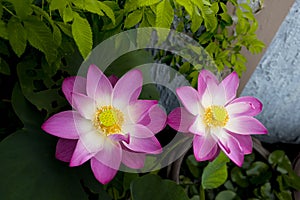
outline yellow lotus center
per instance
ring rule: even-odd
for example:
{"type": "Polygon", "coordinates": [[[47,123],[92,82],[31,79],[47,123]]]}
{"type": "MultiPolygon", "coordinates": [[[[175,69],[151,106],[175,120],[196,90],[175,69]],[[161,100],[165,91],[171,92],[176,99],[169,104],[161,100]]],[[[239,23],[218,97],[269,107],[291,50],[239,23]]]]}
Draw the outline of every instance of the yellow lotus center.
{"type": "Polygon", "coordinates": [[[205,111],[203,119],[204,123],[207,127],[224,127],[227,123],[229,119],[228,113],[226,109],[222,106],[209,106],[205,111]]]}
{"type": "Polygon", "coordinates": [[[115,108],[112,106],[102,106],[102,107],[98,109],[95,115],[94,122],[94,126],[102,132],[106,134],[107,136],[112,134],[116,134],[121,132],[121,128],[124,121],[123,113],[119,110],[115,108]]]}

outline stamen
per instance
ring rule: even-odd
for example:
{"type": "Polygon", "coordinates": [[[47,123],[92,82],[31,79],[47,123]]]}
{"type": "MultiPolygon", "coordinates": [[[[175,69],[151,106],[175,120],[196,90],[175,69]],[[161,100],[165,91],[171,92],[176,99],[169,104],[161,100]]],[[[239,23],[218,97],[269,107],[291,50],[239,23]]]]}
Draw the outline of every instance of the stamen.
{"type": "Polygon", "coordinates": [[[94,122],[94,126],[102,132],[108,136],[108,135],[121,133],[121,128],[124,121],[124,117],[122,112],[112,106],[102,106],[102,107],[98,109],[95,115],[94,122]]]}
{"type": "Polygon", "coordinates": [[[224,107],[222,106],[209,106],[205,111],[203,119],[204,123],[207,127],[224,127],[227,123],[229,119],[228,113],[224,107]]]}

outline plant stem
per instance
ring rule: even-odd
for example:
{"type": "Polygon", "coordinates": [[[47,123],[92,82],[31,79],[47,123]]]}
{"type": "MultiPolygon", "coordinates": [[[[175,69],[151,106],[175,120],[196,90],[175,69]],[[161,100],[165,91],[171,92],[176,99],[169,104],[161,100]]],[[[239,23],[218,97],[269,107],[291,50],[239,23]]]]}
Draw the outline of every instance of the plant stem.
{"type": "Polygon", "coordinates": [[[20,18],[16,15],[11,11],[3,5],[3,9],[13,16],[17,18],[20,18]]]}

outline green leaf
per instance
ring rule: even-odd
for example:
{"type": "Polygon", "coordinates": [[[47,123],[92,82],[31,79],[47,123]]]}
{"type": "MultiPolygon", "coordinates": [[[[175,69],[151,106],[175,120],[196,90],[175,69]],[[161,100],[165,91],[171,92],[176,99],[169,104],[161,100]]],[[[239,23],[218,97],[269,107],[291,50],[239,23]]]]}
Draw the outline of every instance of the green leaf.
{"type": "Polygon", "coordinates": [[[187,165],[189,170],[193,176],[197,178],[200,177],[200,171],[199,166],[200,166],[198,162],[195,159],[194,155],[189,155],[187,159],[186,160],[187,165]]]}
{"type": "Polygon", "coordinates": [[[99,14],[97,15],[102,16],[105,14],[101,11],[100,7],[100,3],[99,5],[97,0],[83,0],[85,1],[79,0],[74,0],[73,2],[76,6],[77,7],[79,8],[95,14],[99,14]]]}
{"type": "Polygon", "coordinates": [[[134,11],[127,16],[124,23],[124,27],[126,28],[130,28],[134,26],[140,22],[142,18],[143,14],[143,11],[141,10],[136,10],[134,11]]]}
{"type": "Polygon", "coordinates": [[[65,8],[68,3],[67,0],[51,0],[50,5],[50,11],[58,9],[58,10],[63,9],[65,8]]]}
{"type": "Polygon", "coordinates": [[[185,8],[185,9],[190,16],[191,18],[193,15],[193,6],[191,2],[189,1],[191,0],[176,0],[177,3],[185,8]]]}
{"type": "Polygon", "coordinates": [[[276,150],[270,154],[268,158],[268,162],[275,168],[276,166],[276,170],[283,174],[291,173],[293,171],[290,160],[289,160],[284,151],[278,150],[276,150]]]}
{"type": "Polygon", "coordinates": [[[224,190],[226,191],[222,191],[218,193],[215,199],[216,200],[236,200],[237,194],[235,192],[228,190],[224,190]]]}
{"type": "Polygon", "coordinates": [[[23,1],[17,0],[9,0],[13,5],[16,12],[17,16],[21,17],[23,19],[25,18],[32,13],[32,10],[30,6],[31,6],[32,0],[21,0],[23,1]]]}
{"type": "Polygon", "coordinates": [[[8,40],[8,35],[7,26],[5,22],[0,19],[0,37],[2,37],[4,39],[8,40]]]}
{"type": "Polygon", "coordinates": [[[133,200],[142,200],[140,199],[147,200],[165,200],[169,199],[176,200],[187,200],[189,199],[185,193],[185,192],[182,187],[178,185],[174,182],[170,180],[162,180],[159,176],[152,174],[148,174],[139,178],[132,182],[131,187],[131,196],[133,200]]]}
{"type": "Polygon", "coordinates": [[[163,0],[163,1],[159,3],[156,7],[156,27],[169,28],[170,28],[174,18],[174,10],[170,2],[170,0],[163,0]]]}
{"type": "Polygon", "coordinates": [[[61,31],[67,35],[68,36],[72,38],[73,38],[72,32],[72,28],[70,24],[66,24],[61,22],[55,22],[61,30],[61,31]]]}
{"type": "Polygon", "coordinates": [[[223,184],[226,180],[228,175],[226,163],[230,161],[229,160],[228,158],[224,153],[220,153],[220,154],[214,161],[209,163],[204,169],[202,176],[201,183],[204,189],[211,189],[216,188],[223,184]]]}
{"type": "Polygon", "coordinates": [[[3,7],[1,3],[0,5],[0,20],[2,18],[3,12],[3,7]]]}
{"type": "Polygon", "coordinates": [[[138,0],[137,3],[136,3],[138,7],[142,7],[154,5],[161,1],[162,0],[138,0]]]}
{"type": "Polygon", "coordinates": [[[234,167],[231,172],[231,180],[237,184],[241,187],[244,188],[248,187],[249,184],[248,179],[242,172],[240,168],[236,167],[234,167]]]}
{"type": "Polygon", "coordinates": [[[192,20],[191,29],[194,34],[200,27],[203,21],[203,19],[199,12],[197,7],[194,7],[194,12],[192,18],[192,20]]]}
{"type": "Polygon", "coordinates": [[[14,18],[11,18],[8,22],[7,27],[7,31],[9,32],[8,36],[9,42],[12,48],[18,57],[20,57],[24,52],[26,47],[27,41],[27,37],[26,32],[22,24],[14,18]]]}
{"type": "Polygon", "coordinates": [[[72,26],[72,34],[78,48],[83,58],[86,58],[91,51],[92,49],[93,40],[92,37],[92,31],[89,23],[87,19],[83,18],[77,14],[75,15],[74,16],[74,20],[72,26]]]}
{"type": "Polygon", "coordinates": [[[252,163],[248,170],[247,168],[247,170],[246,173],[249,178],[250,182],[256,185],[262,184],[269,180],[272,176],[272,172],[269,170],[269,166],[265,163],[260,161],[255,161],[257,162],[252,163]]]}
{"type": "Polygon", "coordinates": [[[111,20],[114,25],[116,22],[114,11],[107,5],[104,3],[100,1],[96,2],[98,3],[100,8],[111,20]]]}
{"type": "Polygon", "coordinates": [[[55,159],[55,147],[56,139],[41,131],[33,132],[29,132],[24,130],[20,130],[1,141],[0,146],[0,156],[1,160],[0,171],[0,175],[2,180],[0,183],[0,193],[2,198],[6,200],[24,199],[63,200],[67,199],[80,200],[87,200],[88,198],[81,186],[80,179],[77,175],[77,169],[70,168],[65,164],[55,159]]]}
{"type": "Polygon", "coordinates": [[[46,24],[35,17],[31,17],[33,18],[29,18],[29,20],[24,21],[24,27],[26,31],[28,40],[31,45],[44,53],[48,62],[48,63],[52,63],[56,60],[57,52],[57,47],[53,39],[53,35],[50,29],[46,24]]]}
{"type": "Polygon", "coordinates": [[[64,8],[63,13],[63,20],[65,23],[69,22],[73,20],[74,16],[72,9],[70,6],[68,6],[64,8]]]}
{"type": "Polygon", "coordinates": [[[11,74],[10,69],[8,64],[4,59],[0,57],[0,73],[7,75],[10,75],[11,74]]]}
{"type": "Polygon", "coordinates": [[[39,129],[43,119],[40,114],[34,106],[27,101],[22,93],[20,86],[17,83],[14,87],[12,94],[12,106],[19,119],[21,120],[23,124],[25,129],[32,130],[33,128],[38,129],[39,129]]]}

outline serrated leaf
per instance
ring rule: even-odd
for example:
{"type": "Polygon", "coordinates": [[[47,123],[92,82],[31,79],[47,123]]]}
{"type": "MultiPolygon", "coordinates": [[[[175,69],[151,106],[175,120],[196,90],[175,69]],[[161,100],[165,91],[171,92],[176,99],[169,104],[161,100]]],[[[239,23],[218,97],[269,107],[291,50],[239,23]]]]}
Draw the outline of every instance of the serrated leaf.
{"type": "Polygon", "coordinates": [[[0,57],[0,73],[7,75],[10,75],[11,71],[10,73],[10,69],[8,64],[4,59],[0,57]]]}
{"type": "Polygon", "coordinates": [[[161,1],[162,0],[138,0],[137,5],[138,7],[142,7],[154,5],[161,1]]]}
{"type": "Polygon", "coordinates": [[[52,33],[50,29],[45,23],[34,17],[32,17],[28,20],[24,21],[24,27],[26,31],[28,40],[31,45],[44,53],[49,64],[56,60],[57,52],[57,47],[54,42],[52,33]]]}
{"type": "Polygon", "coordinates": [[[114,25],[116,22],[115,15],[113,11],[109,6],[104,3],[100,1],[96,2],[98,3],[100,8],[111,20],[114,25]]]}
{"type": "Polygon", "coordinates": [[[6,23],[1,20],[0,21],[0,37],[2,37],[4,39],[8,40],[8,34],[7,27],[6,23]]]}
{"type": "Polygon", "coordinates": [[[72,34],[77,46],[78,46],[79,51],[83,57],[84,58],[86,58],[90,52],[91,52],[93,43],[92,36],[92,31],[89,23],[87,19],[83,18],[78,14],[76,13],[74,16],[74,20],[72,24],[72,34]]]}
{"type": "Polygon", "coordinates": [[[134,26],[140,22],[142,18],[143,14],[143,11],[141,10],[136,10],[134,11],[128,15],[126,19],[125,18],[124,27],[126,28],[130,28],[134,26]]]}
{"type": "Polygon", "coordinates": [[[144,13],[149,24],[154,27],[156,23],[156,15],[150,10],[152,9],[149,9],[144,12],[144,13]]]}
{"type": "Polygon", "coordinates": [[[68,6],[64,8],[63,13],[63,21],[66,23],[72,21],[74,17],[73,14],[72,8],[69,6],[68,6]]]}
{"type": "Polygon", "coordinates": [[[201,182],[204,189],[213,189],[218,187],[223,184],[226,180],[228,175],[227,172],[227,168],[226,163],[230,161],[229,160],[224,153],[220,153],[220,154],[214,161],[209,163],[204,169],[202,176],[201,182]]]}
{"type": "Polygon", "coordinates": [[[31,6],[32,0],[21,0],[23,1],[17,0],[10,0],[10,1],[13,5],[16,12],[16,13],[19,17],[24,19],[25,18],[32,13],[32,10],[30,6],[31,6]]]}
{"type": "Polygon", "coordinates": [[[66,1],[68,0],[51,0],[50,4],[49,8],[50,6],[50,11],[58,9],[59,10],[65,8],[68,2],[66,1]]]}
{"type": "Polygon", "coordinates": [[[193,6],[191,2],[189,1],[191,0],[176,0],[177,3],[185,8],[185,9],[190,16],[191,18],[193,14],[193,6]]]}
{"type": "Polygon", "coordinates": [[[214,12],[207,6],[204,6],[201,11],[202,16],[204,20],[205,27],[207,28],[207,31],[214,31],[217,26],[218,22],[217,23],[217,19],[214,12]]]}
{"type": "Polygon", "coordinates": [[[22,24],[14,18],[11,18],[8,22],[7,27],[7,31],[9,32],[8,36],[9,42],[12,48],[18,57],[20,57],[24,52],[26,47],[27,41],[26,31],[25,30],[22,24]]]}
{"type": "Polygon", "coordinates": [[[170,28],[171,25],[173,21],[174,17],[174,11],[172,6],[169,0],[164,0],[158,4],[156,8],[156,27],[169,28],[170,28]]]}
{"type": "Polygon", "coordinates": [[[72,38],[73,38],[71,26],[70,24],[66,24],[61,22],[55,22],[62,31],[64,33],[68,36],[72,38]]]}
{"type": "Polygon", "coordinates": [[[83,0],[85,1],[80,0],[76,0],[72,2],[77,6],[75,7],[77,7],[92,13],[97,14],[100,16],[104,16],[104,14],[101,10],[100,5],[97,0],[83,0]]]}

